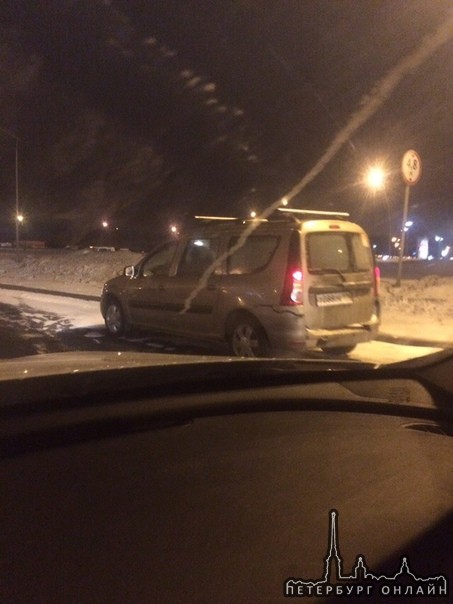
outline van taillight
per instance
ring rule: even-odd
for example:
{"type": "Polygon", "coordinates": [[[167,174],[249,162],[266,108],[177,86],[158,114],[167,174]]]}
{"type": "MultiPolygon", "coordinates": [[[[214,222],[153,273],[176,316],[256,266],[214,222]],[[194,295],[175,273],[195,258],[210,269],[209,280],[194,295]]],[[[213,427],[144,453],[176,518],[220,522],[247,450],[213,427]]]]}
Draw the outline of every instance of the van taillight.
{"type": "Polygon", "coordinates": [[[285,276],[281,298],[281,306],[291,306],[303,304],[303,275],[301,267],[300,233],[297,231],[292,231],[289,243],[288,256],[285,276]]]}
{"type": "Polygon", "coordinates": [[[374,269],[374,290],[375,298],[379,296],[380,276],[380,268],[376,266],[374,269]]]}
{"type": "Polygon", "coordinates": [[[281,299],[281,305],[285,306],[290,305],[299,305],[303,304],[303,274],[301,270],[293,270],[289,269],[287,274],[281,299]]]}

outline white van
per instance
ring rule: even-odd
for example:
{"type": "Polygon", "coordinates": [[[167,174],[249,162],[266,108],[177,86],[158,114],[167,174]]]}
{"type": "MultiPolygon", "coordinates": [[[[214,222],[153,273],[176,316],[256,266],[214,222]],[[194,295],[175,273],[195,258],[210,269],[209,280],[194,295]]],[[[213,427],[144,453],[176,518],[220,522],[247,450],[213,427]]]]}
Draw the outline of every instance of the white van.
{"type": "Polygon", "coordinates": [[[334,354],[344,354],[351,351],[357,343],[374,339],[379,325],[378,270],[375,265],[368,236],[360,226],[346,219],[346,214],[282,209],[267,220],[246,221],[239,219],[202,220],[197,228],[175,240],[162,245],[143,258],[137,266],[125,268],[123,275],[106,282],[102,293],[101,309],[108,331],[113,335],[121,335],[129,328],[136,327],[180,335],[195,339],[227,340],[233,355],[241,356],[298,355],[302,350],[319,348],[334,354]]]}

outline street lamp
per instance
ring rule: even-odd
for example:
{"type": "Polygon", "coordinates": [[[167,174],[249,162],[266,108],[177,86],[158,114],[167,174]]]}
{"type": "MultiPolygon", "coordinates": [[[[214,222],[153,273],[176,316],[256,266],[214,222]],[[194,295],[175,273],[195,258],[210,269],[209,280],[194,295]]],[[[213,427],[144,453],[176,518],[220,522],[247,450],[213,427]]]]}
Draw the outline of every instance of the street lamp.
{"type": "Polygon", "coordinates": [[[18,147],[19,139],[17,136],[2,128],[0,128],[0,131],[9,136],[15,140],[15,208],[16,222],[15,220],[16,228],[16,257],[19,262],[19,225],[21,221],[19,219],[20,214],[19,209],[19,173],[18,169],[19,165],[19,151],[18,147]]]}
{"type": "Polygon", "coordinates": [[[388,253],[392,256],[391,235],[391,221],[389,205],[385,184],[386,180],[386,172],[380,165],[376,164],[369,167],[365,173],[364,178],[364,185],[375,194],[379,191],[384,191],[387,215],[389,246],[388,253]]]}
{"type": "Polygon", "coordinates": [[[20,234],[19,236],[20,231],[20,227],[24,221],[24,215],[22,214],[16,214],[15,218],[16,234],[16,252],[18,262],[19,260],[19,246],[20,234]]]}
{"type": "Polygon", "coordinates": [[[383,190],[385,186],[385,172],[381,167],[376,165],[377,166],[371,166],[367,171],[365,177],[365,182],[368,187],[374,191],[383,190]]]}

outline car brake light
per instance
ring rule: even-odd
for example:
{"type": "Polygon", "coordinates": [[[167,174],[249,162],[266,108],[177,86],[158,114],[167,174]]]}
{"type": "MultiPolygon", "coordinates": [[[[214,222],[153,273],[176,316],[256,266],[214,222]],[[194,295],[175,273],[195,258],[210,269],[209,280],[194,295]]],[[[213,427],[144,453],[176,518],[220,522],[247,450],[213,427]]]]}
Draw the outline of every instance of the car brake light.
{"type": "Polygon", "coordinates": [[[281,298],[281,305],[299,305],[303,304],[303,274],[301,270],[297,269],[295,270],[288,270],[287,276],[281,298]]]}
{"type": "Polygon", "coordinates": [[[287,264],[281,297],[281,306],[288,306],[303,305],[303,274],[301,268],[300,235],[298,231],[293,231],[289,243],[287,264]]]}
{"type": "Polygon", "coordinates": [[[375,297],[378,297],[379,293],[380,279],[380,268],[376,266],[374,269],[374,291],[375,297]]]}

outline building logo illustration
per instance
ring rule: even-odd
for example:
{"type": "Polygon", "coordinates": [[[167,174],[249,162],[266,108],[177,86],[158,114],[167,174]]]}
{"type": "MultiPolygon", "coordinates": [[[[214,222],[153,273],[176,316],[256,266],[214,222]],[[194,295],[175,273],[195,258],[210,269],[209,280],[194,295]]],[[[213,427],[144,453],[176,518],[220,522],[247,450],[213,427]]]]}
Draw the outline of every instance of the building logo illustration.
{"type": "Polygon", "coordinates": [[[400,567],[394,575],[390,576],[374,574],[366,565],[365,557],[359,554],[350,574],[346,574],[343,569],[343,561],[340,554],[338,532],[338,514],[337,510],[330,510],[329,543],[326,556],[324,560],[324,572],[321,578],[316,580],[309,580],[289,578],[283,584],[284,597],[360,597],[364,598],[374,596],[378,594],[384,597],[433,597],[448,597],[448,582],[446,575],[440,575],[433,577],[419,577],[410,569],[408,557],[403,557],[400,567]]]}

